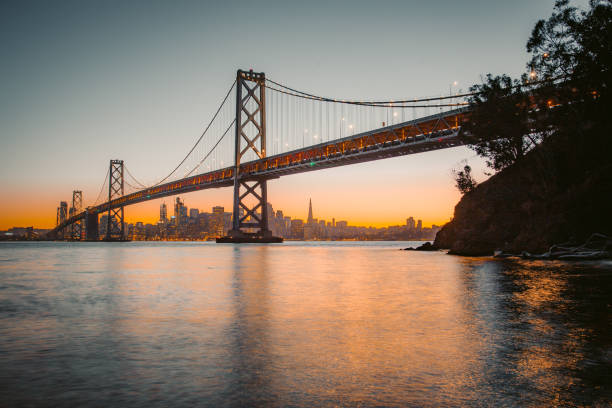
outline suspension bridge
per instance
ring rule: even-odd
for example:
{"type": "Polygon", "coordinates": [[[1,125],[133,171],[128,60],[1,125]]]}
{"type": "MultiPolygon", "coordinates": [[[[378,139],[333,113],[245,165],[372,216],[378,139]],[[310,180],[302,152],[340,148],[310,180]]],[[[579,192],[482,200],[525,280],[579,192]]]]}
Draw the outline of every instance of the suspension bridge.
{"type": "Polygon", "coordinates": [[[360,101],[319,96],[292,88],[267,78],[264,73],[238,70],[236,78],[206,128],[186,155],[170,173],[155,183],[147,185],[135,178],[122,160],[112,160],[96,201],[84,209],[82,191],[74,191],[70,210],[65,202],[57,210],[57,226],[47,234],[49,239],[100,240],[126,240],[124,207],[150,200],[211,188],[234,187],[232,227],[226,236],[217,238],[217,242],[282,242],[281,238],[273,237],[268,227],[267,210],[267,181],[288,175],[458,146],[462,144],[459,132],[468,112],[466,94],[396,100],[360,101]],[[99,237],[99,214],[106,214],[106,235],[99,237]]]}

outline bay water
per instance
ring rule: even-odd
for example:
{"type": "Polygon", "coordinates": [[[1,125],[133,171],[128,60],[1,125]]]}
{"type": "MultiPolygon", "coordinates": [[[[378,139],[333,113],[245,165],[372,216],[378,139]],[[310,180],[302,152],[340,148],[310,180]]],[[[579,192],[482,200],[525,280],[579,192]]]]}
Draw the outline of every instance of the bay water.
{"type": "Polygon", "coordinates": [[[128,243],[0,242],[0,407],[17,406],[205,406],[216,407],[261,406],[283,407],[344,406],[607,406],[612,403],[612,267],[611,261],[569,262],[457,257],[438,252],[401,251],[420,242],[290,242],[267,245],[239,245],[198,242],[132,242],[128,243]]]}

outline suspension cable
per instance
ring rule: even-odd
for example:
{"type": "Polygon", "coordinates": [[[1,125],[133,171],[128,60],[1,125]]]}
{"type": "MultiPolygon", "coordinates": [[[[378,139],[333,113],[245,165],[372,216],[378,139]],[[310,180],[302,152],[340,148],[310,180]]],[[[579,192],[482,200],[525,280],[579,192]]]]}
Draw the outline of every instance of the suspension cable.
{"type": "Polygon", "coordinates": [[[236,79],[233,83],[219,107],[210,121],[196,142],[186,155],[176,167],[166,176],[160,180],[156,183],[148,187],[148,188],[157,186],[164,182],[174,174],[187,159],[195,149],[200,142],[203,138],[225,104],[229,97],[233,89],[236,84],[236,79]]]}
{"type": "Polygon", "coordinates": [[[128,182],[128,181],[124,179],[124,183],[129,187],[133,189],[134,191],[138,191],[142,189],[142,187],[133,186],[133,185],[128,182]]]}
{"type": "Polygon", "coordinates": [[[143,188],[147,188],[147,186],[136,179],[131,173],[126,165],[124,163],[124,168],[129,176],[131,177],[134,182],[138,185],[143,188]]]}
{"type": "MultiPolygon", "coordinates": [[[[406,105],[405,103],[412,103],[412,101],[377,102],[364,102],[340,100],[319,97],[315,96],[303,95],[279,89],[268,85],[267,88],[273,91],[300,98],[325,102],[329,102],[352,105],[388,108],[415,108],[438,107],[456,107],[465,106],[469,104],[468,102],[463,102],[447,104],[406,105]]],[[[433,100],[449,99],[449,97],[440,97],[436,98],[421,99],[420,101],[433,100]]],[[[461,96],[454,95],[452,98],[457,98],[461,96]]],[[[413,101],[419,101],[418,99],[413,101]]]]}
{"type": "MultiPolygon", "coordinates": [[[[405,106],[396,106],[396,104],[403,104],[434,101],[451,99],[467,97],[481,94],[483,92],[473,92],[444,96],[401,100],[375,101],[362,101],[346,100],[319,96],[292,88],[277,82],[267,77],[266,81],[276,85],[295,94],[288,94],[299,97],[308,97],[311,99],[328,102],[347,104],[371,106],[386,106],[403,107],[405,106]]],[[[565,77],[561,75],[556,77],[539,80],[523,84],[514,85],[510,88],[538,85],[552,81],[555,82],[565,77]]],[[[406,107],[436,107],[453,106],[451,105],[437,105],[415,106],[411,105],[406,107]]],[[[283,92],[272,87],[267,87],[280,92],[283,92]]]]}
{"type": "Polygon", "coordinates": [[[287,90],[300,95],[293,95],[298,96],[302,95],[321,101],[340,103],[358,105],[372,106],[373,105],[379,105],[383,106],[391,104],[400,104],[420,102],[424,102],[442,100],[472,96],[478,94],[477,92],[457,94],[447,96],[401,100],[373,101],[362,101],[346,100],[319,96],[301,91],[281,84],[271,79],[266,78],[267,81],[287,90]]]}
{"type": "Polygon", "coordinates": [[[187,173],[184,177],[185,178],[191,175],[196,169],[200,167],[203,162],[208,158],[219,144],[226,135],[233,125],[235,124],[236,120],[234,119],[230,124],[222,135],[211,149],[204,157],[191,171],[187,173]]]}
{"type": "Polygon", "coordinates": [[[108,172],[107,170],[105,179],[102,185],[99,193],[93,205],[97,205],[99,201],[104,190],[104,188],[108,180],[109,176],[109,170],[108,172]]]}

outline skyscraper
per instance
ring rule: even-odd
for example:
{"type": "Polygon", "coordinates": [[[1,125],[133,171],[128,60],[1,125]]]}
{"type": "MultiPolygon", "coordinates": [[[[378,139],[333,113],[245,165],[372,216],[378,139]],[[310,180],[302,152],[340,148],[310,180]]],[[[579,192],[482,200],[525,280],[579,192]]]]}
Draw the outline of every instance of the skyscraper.
{"type": "Polygon", "coordinates": [[[212,207],[212,215],[209,221],[209,232],[211,236],[218,237],[222,237],[224,234],[224,207],[218,206],[212,207]]]}
{"type": "Polygon", "coordinates": [[[309,209],[308,213],[307,224],[312,224],[314,219],[313,220],[312,202],[310,198],[309,201],[309,209]]]}
{"type": "Polygon", "coordinates": [[[179,199],[181,198],[177,196],[174,208],[174,214],[176,225],[181,225],[185,222],[184,217],[186,214],[186,209],[183,202],[179,199]]]}
{"type": "Polygon", "coordinates": [[[68,206],[67,202],[63,201],[61,201],[59,206],[57,210],[57,222],[58,226],[61,222],[65,221],[68,216],[68,206]]]}
{"type": "Polygon", "coordinates": [[[303,226],[303,238],[306,240],[311,240],[316,238],[316,225],[313,216],[312,205],[312,201],[313,200],[309,199],[309,205],[308,216],[306,225],[303,226]]]}
{"type": "Polygon", "coordinates": [[[415,228],[415,221],[413,217],[409,217],[406,222],[406,224],[409,230],[414,230],[415,228]]]}
{"type": "Polygon", "coordinates": [[[159,222],[164,224],[167,223],[168,219],[167,214],[167,205],[164,203],[163,202],[160,206],[160,217],[159,222]]]}

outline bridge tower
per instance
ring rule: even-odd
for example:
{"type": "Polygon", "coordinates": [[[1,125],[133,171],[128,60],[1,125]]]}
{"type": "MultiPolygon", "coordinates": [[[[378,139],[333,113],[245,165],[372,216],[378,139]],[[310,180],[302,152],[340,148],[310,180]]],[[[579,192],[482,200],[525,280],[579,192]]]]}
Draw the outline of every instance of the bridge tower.
{"type": "Polygon", "coordinates": [[[239,171],[242,159],[250,160],[255,159],[261,159],[266,157],[266,114],[265,91],[265,74],[248,71],[238,70],[236,84],[235,156],[233,216],[232,228],[226,237],[218,238],[217,242],[237,243],[258,242],[282,242],[282,238],[274,237],[268,227],[267,200],[267,182],[266,178],[256,177],[242,178],[239,171]]]}
{"type": "Polygon", "coordinates": [[[110,205],[110,201],[124,195],[124,164],[123,160],[110,160],[109,171],[109,187],[108,200],[109,204],[105,241],[120,241],[125,240],[124,207],[112,208],[110,205]]]}
{"type": "MultiPolygon", "coordinates": [[[[61,200],[60,205],[57,209],[57,226],[58,226],[65,221],[68,216],[68,205],[66,201],[62,201],[61,200]]],[[[66,237],[66,228],[60,228],[57,233],[61,238],[61,239],[65,239],[66,237]]]]}
{"type": "MultiPolygon", "coordinates": [[[[82,191],[74,190],[72,198],[72,207],[73,215],[76,215],[82,211],[82,191]]],[[[82,236],[82,230],[83,232],[82,225],[83,225],[81,220],[80,220],[73,223],[71,227],[71,240],[81,240],[82,236]]]]}

